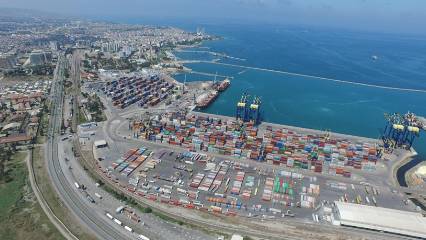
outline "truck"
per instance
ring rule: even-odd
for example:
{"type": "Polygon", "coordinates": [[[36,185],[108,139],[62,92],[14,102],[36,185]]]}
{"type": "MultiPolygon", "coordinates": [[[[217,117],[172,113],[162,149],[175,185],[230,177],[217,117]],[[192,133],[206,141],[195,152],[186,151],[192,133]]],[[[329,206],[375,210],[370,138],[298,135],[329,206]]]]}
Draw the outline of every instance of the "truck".
{"type": "Polygon", "coordinates": [[[124,230],[125,229],[130,232],[133,232],[133,229],[127,226],[124,226],[124,230]]]}
{"type": "Polygon", "coordinates": [[[105,214],[109,219],[113,220],[113,217],[110,213],[106,212],[105,214]]]}
{"type": "Polygon", "coordinates": [[[95,193],[95,196],[99,198],[100,199],[102,199],[102,197],[99,193],[95,193]]]}
{"type": "Polygon", "coordinates": [[[79,188],[80,190],[80,185],[76,182],[74,184],[78,190],[79,188]]]}
{"type": "Polygon", "coordinates": [[[138,234],[138,239],[145,240],[151,240],[149,238],[145,236],[140,234],[139,236],[138,234]]]}
{"type": "Polygon", "coordinates": [[[87,194],[86,198],[87,198],[89,202],[94,203],[95,203],[95,201],[91,196],[87,194]]]}
{"type": "Polygon", "coordinates": [[[119,225],[122,226],[122,222],[119,220],[114,218],[113,221],[119,225]]]}

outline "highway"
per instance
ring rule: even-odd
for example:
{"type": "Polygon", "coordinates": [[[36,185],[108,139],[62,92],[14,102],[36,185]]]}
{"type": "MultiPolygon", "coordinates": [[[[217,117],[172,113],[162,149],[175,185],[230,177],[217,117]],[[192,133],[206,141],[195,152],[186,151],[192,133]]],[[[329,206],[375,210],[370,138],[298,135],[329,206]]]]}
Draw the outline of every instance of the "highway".
{"type": "Polygon", "coordinates": [[[51,92],[52,105],[49,125],[48,138],[46,149],[46,153],[48,165],[48,171],[52,179],[52,182],[61,198],[72,212],[100,239],[130,239],[129,235],[124,234],[109,223],[106,218],[93,213],[89,201],[83,198],[83,195],[75,191],[75,187],[67,180],[60,163],[58,156],[58,142],[62,119],[62,112],[64,93],[63,85],[64,73],[64,61],[66,61],[62,55],[58,60],[58,64],[52,85],[51,92]]]}
{"type": "MultiPolygon", "coordinates": [[[[124,204],[97,186],[95,183],[79,163],[77,159],[74,157],[71,143],[73,139],[65,140],[64,136],[60,136],[62,118],[68,118],[71,111],[78,112],[79,81],[80,69],[79,70],[79,58],[78,53],[70,58],[71,64],[71,73],[74,87],[71,95],[65,99],[73,99],[73,103],[69,105],[69,100],[65,101],[63,85],[64,73],[63,64],[65,60],[62,57],[58,64],[51,90],[52,106],[48,133],[49,137],[45,152],[48,160],[48,171],[51,176],[53,184],[61,198],[65,203],[67,208],[75,215],[82,225],[86,226],[99,239],[136,239],[139,234],[143,234],[153,239],[199,240],[212,240],[216,238],[198,230],[189,229],[176,224],[167,222],[153,215],[138,213],[145,225],[141,225],[133,222],[129,222],[126,216],[121,214],[114,214],[116,208],[124,204]],[[104,212],[108,212],[125,224],[133,228],[135,232],[129,232],[106,217],[104,212]],[[95,203],[92,203],[86,198],[87,194],[94,198],[95,192],[103,194],[102,200],[96,198],[95,203]],[[85,190],[77,189],[74,184],[76,182],[83,185],[88,188],[85,190]]],[[[77,121],[78,114],[73,114],[74,121],[77,121]]]]}

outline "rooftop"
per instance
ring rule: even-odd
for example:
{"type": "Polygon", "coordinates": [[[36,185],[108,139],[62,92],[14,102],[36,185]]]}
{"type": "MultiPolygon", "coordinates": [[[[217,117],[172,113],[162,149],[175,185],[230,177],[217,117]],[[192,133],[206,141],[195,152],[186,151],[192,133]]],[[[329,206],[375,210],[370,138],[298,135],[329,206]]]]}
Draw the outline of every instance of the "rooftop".
{"type": "Polygon", "coordinates": [[[33,138],[31,136],[23,135],[18,135],[16,136],[1,137],[0,140],[0,144],[17,143],[15,142],[25,141],[29,141],[33,138]]]}
{"type": "Polygon", "coordinates": [[[387,208],[369,206],[335,201],[340,217],[340,225],[350,226],[354,227],[363,228],[408,236],[426,238],[426,217],[423,217],[420,213],[396,210],[387,208]]]}

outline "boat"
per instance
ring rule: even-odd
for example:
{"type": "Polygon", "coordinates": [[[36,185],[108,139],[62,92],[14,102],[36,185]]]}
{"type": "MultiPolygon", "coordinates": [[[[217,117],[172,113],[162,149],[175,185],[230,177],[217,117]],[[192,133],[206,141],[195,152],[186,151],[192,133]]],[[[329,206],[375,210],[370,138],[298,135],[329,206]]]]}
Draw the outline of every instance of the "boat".
{"type": "Polygon", "coordinates": [[[231,82],[227,79],[223,80],[220,84],[217,85],[216,90],[220,92],[224,91],[225,90],[229,87],[230,83],[231,82]]]}
{"type": "Polygon", "coordinates": [[[207,96],[203,98],[196,104],[197,108],[202,109],[204,109],[208,107],[217,97],[219,93],[217,92],[219,91],[211,91],[207,96]]]}

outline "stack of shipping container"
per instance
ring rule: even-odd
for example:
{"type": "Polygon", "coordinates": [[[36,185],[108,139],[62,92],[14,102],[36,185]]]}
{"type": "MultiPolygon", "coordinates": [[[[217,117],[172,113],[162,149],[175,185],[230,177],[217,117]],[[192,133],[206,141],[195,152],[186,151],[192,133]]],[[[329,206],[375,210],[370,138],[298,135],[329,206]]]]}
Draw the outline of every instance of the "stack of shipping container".
{"type": "Polygon", "coordinates": [[[121,158],[112,163],[111,167],[110,168],[122,173],[123,175],[128,176],[146,160],[151,153],[152,152],[143,147],[142,147],[138,149],[131,149],[126,152],[121,158]]]}
{"type": "Polygon", "coordinates": [[[367,143],[355,142],[344,139],[329,139],[321,135],[303,134],[284,128],[273,129],[272,127],[267,127],[263,134],[259,133],[258,128],[249,123],[243,123],[239,121],[193,115],[186,116],[167,113],[162,116],[161,120],[152,121],[148,124],[135,121],[131,124],[136,135],[149,140],[181,146],[191,151],[201,151],[260,161],[266,161],[271,164],[285,166],[292,168],[304,169],[326,174],[339,175],[347,177],[351,176],[350,168],[369,170],[374,170],[377,161],[376,148],[373,143],[367,143]]]}
{"type": "Polygon", "coordinates": [[[113,105],[123,109],[135,103],[137,103],[142,107],[146,105],[155,106],[161,101],[165,99],[170,95],[170,91],[174,88],[174,85],[162,79],[156,75],[150,75],[152,76],[140,77],[123,77],[119,79],[111,81],[106,83],[103,89],[104,94],[111,99],[113,105]]]}

